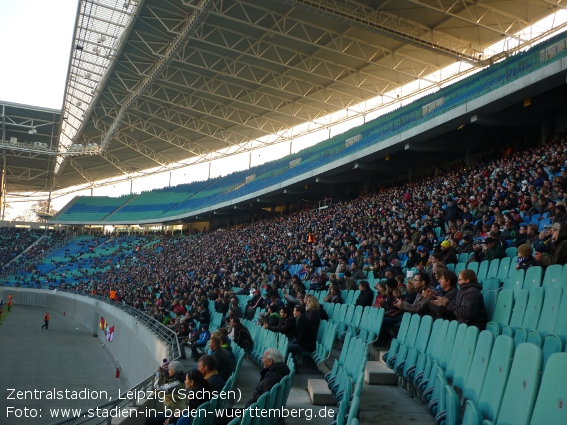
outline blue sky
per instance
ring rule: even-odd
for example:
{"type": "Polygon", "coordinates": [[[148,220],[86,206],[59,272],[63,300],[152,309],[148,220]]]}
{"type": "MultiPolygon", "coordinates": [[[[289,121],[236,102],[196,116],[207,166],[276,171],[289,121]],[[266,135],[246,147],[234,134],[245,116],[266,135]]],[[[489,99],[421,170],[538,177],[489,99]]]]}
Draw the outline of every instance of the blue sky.
{"type": "Polygon", "coordinates": [[[2,65],[0,69],[0,100],[29,105],[58,109],[62,108],[64,91],[78,0],[0,0],[0,40],[2,40],[2,65]]]}

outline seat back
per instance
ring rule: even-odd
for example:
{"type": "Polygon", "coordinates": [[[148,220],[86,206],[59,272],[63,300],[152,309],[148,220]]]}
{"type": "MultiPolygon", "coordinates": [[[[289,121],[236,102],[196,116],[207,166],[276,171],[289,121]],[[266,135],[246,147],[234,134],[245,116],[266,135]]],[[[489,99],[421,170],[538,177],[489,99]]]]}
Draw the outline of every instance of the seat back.
{"type": "Polygon", "coordinates": [[[521,289],[522,289],[525,278],[525,270],[512,268],[509,273],[508,277],[505,278],[504,281],[503,289],[510,289],[516,292],[521,289]]]}
{"type": "Polygon", "coordinates": [[[492,322],[503,325],[508,325],[511,317],[513,304],[514,294],[512,290],[508,289],[504,289],[499,292],[494,312],[492,319],[492,322]]]}
{"type": "Polygon", "coordinates": [[[554,354],[563,351],[565,345],[559,336],[552,333],[548,333],[545,338],[543,345],[543,354],[544,370],[550,357],[554,354]]]}
{"type": "Polygon", "coordinates": [[[501,405],[498,416],[498,423],[507,424],[528,425],[535,402],[540,384],[540,379],[542,370],[543,358],[542,350],[533,344],[525,343],[518,346],[514,356],[510,373],[501,405]]]}
{"type": "Polygon", "coordinates": [[[471,326],[467,328],[459,358],[458,357],[452,384],[459,389],[463,389],[467,380],[479,334],[479,329],[475,326],[471,326]]]}
{"type": "Polygon", "coordinates": [[[523,288],[528,289],[530,292],[533,288],[540,287],[542,282],[542,266],[533,266],[526,270],[523,288]]]}
{"type": "Polygon", "coordinates": [[[557,315],[554,331],[554,333],[562,339],[564,345],[567,344],[567,289],[563,294],[559,308],[558,317],[557,315]]]}
{"type": "Polygon", "coordinates": [[[514,330],[518,327],[522,325],[524,318],[529,296],[529,291],[526,289],[521,289],[515,293],[515,299],[514,306],[511,317],[509,323],[510,327],[514,330]]]}
{"type": "MultiPolygon", "coordinates": [[[[430,356],[432,355],[436,347],[438,347],[441,343],[441,338],[443,337],[441,333],[443,329],[444,324],[446,321],[442,319],[435,320],[431,329],[429,340],[427,342],[427,347],[425,353],[430,356]]],[[[447,328],[448,324],[445,328],[445,334],[447,328]]],[[[417,348],[417,343],[416,346],[417,348]]]]}
{"type": "Polygon", "coordinates": [[[551,265],[546,268],[545,273],[543,280],[542,286],[545,290],[555,287],[561,287],[561,278],[563,270],[563,265],[554,264],[556,265],[551,265]]]}
{"type": "Polygon", "coordinates": [[[462,253],[464,254],[460,254],[458,258],[458,264],[462,263],[465,264],[467,263],[469,257],[469,253],[462,253]]]}
{"type": "Polygon", "coordinates": [[[407,333],[403,344],[409,347],[414,346],[415,341],[417,337],[421,320],[421,316],[414,314],[411,318],[407,333]]]}
{"type": "Polygon", "coordinates": [[[500,281],[502,283],[509,274],[510,269],[511,265],[511,259],[510,257],[506,257],[502,259],[501,258],[497,277],[500,281]]]}
{"type": "Polygon", "coordinates": [[[482,331],[479,335],[472,360],[468,376],[462,394],[465,399],[473,401],[476,405],[478,401],[487,370],[489,362],[495,339],[492,333],[488,331],[482,331]]]}
{"type": "MultiPolygon", "coordinates": [[[[449,320],[442,320],[442,327],[434,339],[433,331],[430,340],[427,350],[428,355],[438,362],[440,362],[444,347],[450,322],[449,320]],[[430,352],[430,344],[432,349],[430,352]]],[[[435,326],[436,321],[433,326],[435,326]]]]}
{"type": "Polygon", "coordinates": [[[490,262],[486,277],[487,278],[497,277],[498,276],[498,272],[500,265],[500,259],[495,259],[490,262]]]}
{"type": "Polygon", "coordinates": [[[484,293],[489,290],[498,290],[500,287],[500,280],[496,277],[489,277],[491,278],[486,278],[482,283],[482,292],[484,293]]]}
{"type": "Polygon", "coordinates": [[[522,325],[525,329],[536,329],[538,324],[539,319],[542,307],[543,301],[544,290],[540,287],[536,287],[530,291],[530,294],[527,306],[526,311],[522,325]]]}
{"type": "MultiPolygon", "coordinates": [[[[466,268],[466,263],[460,263],[460,262],[455,266],[454,273],[458,275],[460,272],[466,268]]],[[[468,257],[468,254],[460,254],[463,255],[467,255],[468,257]]]]}
{"type": "Polygon", "coordinates": [[[396,339],[397,339],[399,343],[403,343],[405,340],[406,335],[408,331],[410,322],[412,317],[412,313],[404,313],[396,339]]]}
{"type": "Polygon", "coordinates": [[[496,338],[486,374],[479,397],[478,407],[484,418],[494,422],[497,417],[508,378],[514,351],[514,341],[509,336],[501,335],[496,338]]]}
{"type": "MultiPolygon", "coordinates": [[[[479,263],[475,262],[473,262],[468,264],[467,269],[469,269],[475,272],[477,275],[478,276],[479,267],[479,263]]],[[[487,271],[487,267],[486,265],[486,269],[487,271]]],[[[473,254],[472,252],[471,255],[473,254]]]]}
{"type": "Polygon", "coordinates": [[[563,425],[567,423],[567,407],[565,403],[567,400],[567,385],[565,385],[565,378],[567,375],[567,353],[557,353],[550,357],[543,374],[540,387],[531,418],[530,425],[537,425],[541,424],[552,425],[563,425]]]}
{"type": "Polygon", "coordinates": [[[447,332],[446,337],[441,355],[440,361],[438,361],[440,368],[446,369],[452,350],[456,335],[459,324],[456,320],[452,320],[449,324],[447,332]]]}
{"type": "Polygon", "coordinates": [[[483,293],[484,302],[489,321],[493,321],[492,320],[496,306],[497,298],[497,291],[493,290],[489,290],[483,293]]]}
{"type": "Polygon", "coordinates": [[[506,251],[506,256],[512,258],[517,255],[517,248],[515,247],[508,247],[510,248],[506,248],[505,253],[506,251]]]}
{"type": "Polygon", "coordinates": [[[432,316],[423,316],[420,322],[420,326],[413,346],[415,347],[417,351],[425,351],[427,347],[431,332],[432,328],[433,320],[432,316]]]}
{"type": "Polygon", "coordinates": [[[462,349],[464,341],[468,326],[463,323],[458,327],[449,359],[447,365],[445,369],[445,377],[452,379],[455,373],[457,362],[461,354],[462,349]]]}
{"type": "Polygon", "coordinates": [[[559,287],[553,287],[545,290],[545,297],[540,317],[538,322],[537,329],[544,338],[547,333],[553,332],[559,311],[563,290],[559,287]]]}
{"type": "Polygon", "coordinates": [[[483,281],[487,276],[487,275],[489,268],[489,261],[486,260],[481,262],[478,269],[477,277],[479,281],[483,281]]]}

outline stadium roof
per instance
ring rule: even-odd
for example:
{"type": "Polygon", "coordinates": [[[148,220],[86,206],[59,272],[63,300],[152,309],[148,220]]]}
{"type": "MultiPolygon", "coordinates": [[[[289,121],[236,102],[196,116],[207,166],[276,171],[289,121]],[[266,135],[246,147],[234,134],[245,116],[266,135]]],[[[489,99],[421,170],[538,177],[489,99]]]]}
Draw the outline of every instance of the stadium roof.
{"type": "Polygon", "coordinates": [[[291,128],[304,123],[305,133],[329,124],[325,116],[349,107],[351,115],[363,115],[381,106],[364,102],[383,94],[385,105],[441,83],[443,76],[433,74],[450,64],[461,61],[479,69],[534,41],[533,34],[516,35],[521,30],[564,7],[556,0],[489,1],[421,0],[249,0],[245,1],[225,0],[86,0],[79,4],[62,112],[2,103],[2,146],[6,153],[8,192],[54,190],[85,184],[96,187],[99,180],[143,174],[146,169],[170,170],[191,163],[197,163],[291,139],[291,128]],[[21,146],[10,142],[12,132],[19,132],[19,140],[33,142],[21,146]],[[499,52],[485,49],[500,40],[508,40],[499,52]],[[402,91],[402,87],[414,82],[414,89],[402,91]],[[20,172],[30,160],[28,174],[20,172]],[[39,138],[46,146],[32,144],[39,138]]]}

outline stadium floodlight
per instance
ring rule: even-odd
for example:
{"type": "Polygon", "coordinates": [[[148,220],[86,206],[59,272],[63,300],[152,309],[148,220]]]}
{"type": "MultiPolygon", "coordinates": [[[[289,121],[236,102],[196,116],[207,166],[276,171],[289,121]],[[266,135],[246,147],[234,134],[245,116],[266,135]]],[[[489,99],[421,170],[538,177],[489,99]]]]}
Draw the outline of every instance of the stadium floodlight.
{"type": "Polygon", "coordinates": [[[27,132],[30,134],[36,134],[37,132],[36,128],[35,127],[31,127],[31,129],[27,132]]]}

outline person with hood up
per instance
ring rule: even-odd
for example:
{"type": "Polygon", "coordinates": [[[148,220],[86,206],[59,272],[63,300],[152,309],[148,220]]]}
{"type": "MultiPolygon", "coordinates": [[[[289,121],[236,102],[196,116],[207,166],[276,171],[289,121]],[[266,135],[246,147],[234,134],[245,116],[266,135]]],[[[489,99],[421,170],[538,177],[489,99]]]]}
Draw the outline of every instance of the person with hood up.
{"type": "Polygon", "coordinates": [[[460,285],[460,290],[455,299],[451,301],[446,297],[439,297],[430,304],[443,307],[455,316],[458,323],[465,323],[470,326],[476,326],[480,330],[484,330],[488,321],[488,317],[484,302],[483,296],[481,292],[482,286],[478,282],[475,272],[469,269],[464,269],[459,274],[458,282],[460,285]]]}
{"type": "Polygon", "coordinates": [[[567,264],[567,223],[556,223],[551,226],[552,242],[551,252],[549,256],[537,251],[534,258],[541,263],[543,267],[556,264],[563,265],[567,264]]]}

